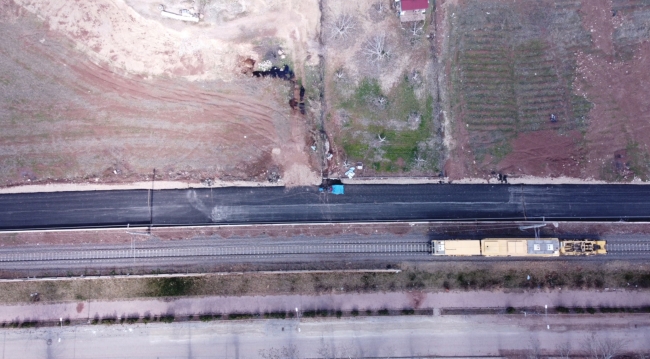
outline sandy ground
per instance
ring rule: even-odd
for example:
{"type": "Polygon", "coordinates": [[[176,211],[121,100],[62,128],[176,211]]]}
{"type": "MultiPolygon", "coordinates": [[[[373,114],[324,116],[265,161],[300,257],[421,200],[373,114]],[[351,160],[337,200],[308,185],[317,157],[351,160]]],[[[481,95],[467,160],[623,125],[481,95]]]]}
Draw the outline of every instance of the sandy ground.
{"type": "Polygon", "coordinates": [[[590,307],[594,308],[607,307],[641,307],[650,305],[650,298],[645,291],[560,291],[547,292],[535,291],[520,293],[488,292],[465,292],[429,293],[416,291],[403,293],[398,292],[363,294],[335,294],[314,296],[294,295],[183,298],[167,299],[144,299],[108,301],[84,301],[57,303],[45,303],[18,305],[0,305],[0,322],[20,322],[32,320],[43,321],[55,321],[59,318],[78,320],[111,317],[144,316],[147,312],[152,316],[171,314],[178,316],[187,316],[209,313],[217,314],[286,312],[293,311],[297,308],[301,311],[316,310],[320,309],[350,311],[356,309],[360,311],[387,309],[393,310],[412,309],[450,309],[501,308],[510,307],[520,308],[545,307],[554,308],[558,306],[569,307],[590,307]]]}
{"type": "Polygon", "coordinates": [[[318,35],[318,12],[306,2],[280,7],[262,1],[246,3],[247,11],[219,24],[208,21],[190,25],[156,17],[153,2],[148,9],[143,2],[135,10],[122,1],[97,0],[80,3],[67,1],[3,2],[0,23],[2,59],[0,63],[0,120],[4,130],[0,136],[0,186],[38,183],[129,183],[151,180],[155,168],[156,179],[196,183],[208,180],[267,182],[270,175],[277,172],[284,185],[317,184],[320,178],[311,168],[306,142],[308,127],[303,119],[287,106],[292,91],[288,82],[270,79],[254,79],[242,74],[241,61],[247,58],[260,59],[272,48],[284,48],[286,60],[300,74],[302,66],[317,61],[310,46],[318,35]],[[242,21],[250,21],[252,25],[242,29],[242,21]],[[278,27],[271,21],[276,14],[278,27]],[[298,13],[283,8],[295,8],[298,13]]]}
{"type": "MultiPolygon", "coordinates": [[[[241,56],[251,56],[255,60],[260,59],[254,48],[256,40],[275,37],[279,39],[295,63],[301,63],[317,48],[315,38],[318,34],[319,14],[317,3],[313,1],[282,0],[270,2],[262,0],[236,0],[229,3],[215,2],[175,1],[171,0],[125,1],[96,0],[79,3],[63,0],[34,1],[16,0],[16,4],[36,15],[52,29],[72,39],[78,49],[82,51],[96,63],[105,63],[114,68],[146,77],[165,75],[174,77],[181,76],[194,80],[217,79],[234,80],[237,74],[233,72],[241,56]],[[164,4],[168,11],[179,13],[181,9],[187,8],[203,14],[203,21],[197,24],[161,18],[158,4],[164,4]]],[[[315,56],[311,63],[319,61],[315,56]]]]}
{"type": "MultiPolygon", "coordinates": [[[[38,185],[29,185],[0,188],[0,193],[26,193],[49,192],[86,191],[111,190],[152,189],[152,181],[147,182],[138,182],[122,184],[93,184],[89,183],[73,184],[55,184],[57,183],[38,185]]],[[[267,182],[227,181],[216,180],[209,184],[196,182],[164,181],[156,181],[153,185],[154,189],[177,189],[200,188],[237,187],[279,186],[283,185],[283,181],[279,181],[275,183],[267,182]]]]}

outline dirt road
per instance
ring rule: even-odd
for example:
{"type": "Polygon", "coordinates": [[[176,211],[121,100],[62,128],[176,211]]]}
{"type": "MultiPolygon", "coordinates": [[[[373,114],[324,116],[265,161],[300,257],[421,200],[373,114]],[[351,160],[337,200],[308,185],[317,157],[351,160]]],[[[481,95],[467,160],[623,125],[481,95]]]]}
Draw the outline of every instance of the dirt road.
{"type": "Polygon", "coordinates": [[[558,317],[554,318],[530,317],[514,319],[505,316],[443,317],[382,317],[355,319],[299,320],[269,320],[225,322],[133,325],[58,327],[38,329],[4,329],[0,331],[4,358],[176,358],[260,358],[260,351],[291,346],[295,346],[301,358],[328,357],[333,354],[348,357],[373,357],[386,356],[409,357],[426,355],[447,356],[474,356],[505,355],[529,350],[532,343],[538,343],[543,354],[554,352],[557,344],[569,342],[574,353],[582,349],[583,342],[594,334],[599,338],[608,338],[623,342],[627,351],[646,351],[650,349],[650,317],[646,315],[636,316],[611,316],[605,320],[594,317],[558,317]]]}

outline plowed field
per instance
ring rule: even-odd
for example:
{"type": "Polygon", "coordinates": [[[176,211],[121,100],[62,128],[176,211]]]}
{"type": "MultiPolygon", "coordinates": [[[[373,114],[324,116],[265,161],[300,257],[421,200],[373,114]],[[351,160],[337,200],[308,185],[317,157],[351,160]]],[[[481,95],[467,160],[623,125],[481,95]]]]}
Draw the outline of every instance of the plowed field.
{"type": "Polygon", "coordinates": [[[451,135],[451,155],[446,165],[446,172],[452,178],[481,177],[488,178],[498,173],[544,177],[566,177],[615,181],[647,180],[650,173],[648,113],[650,98],[645,95],[650,88],[647,68],[650,63],[650,5],[647,1],[619,0],[578,1],[574,0],[536,1],[460,0],[442,2],[440,9],[442,46],[448,77],[448,97],[447,118],[451,135]]]}

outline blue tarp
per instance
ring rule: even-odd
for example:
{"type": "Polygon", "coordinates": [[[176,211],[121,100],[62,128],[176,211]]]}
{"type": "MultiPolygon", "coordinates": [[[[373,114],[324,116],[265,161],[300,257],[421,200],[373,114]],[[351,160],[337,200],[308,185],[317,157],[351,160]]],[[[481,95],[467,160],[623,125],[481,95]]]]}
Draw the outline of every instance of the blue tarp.
{"type": "Polygon", "coordinates": [[[343,195],[344,193],[344,185],[332,185],[332,192],[330,193],[337,195],[343,195]]]}

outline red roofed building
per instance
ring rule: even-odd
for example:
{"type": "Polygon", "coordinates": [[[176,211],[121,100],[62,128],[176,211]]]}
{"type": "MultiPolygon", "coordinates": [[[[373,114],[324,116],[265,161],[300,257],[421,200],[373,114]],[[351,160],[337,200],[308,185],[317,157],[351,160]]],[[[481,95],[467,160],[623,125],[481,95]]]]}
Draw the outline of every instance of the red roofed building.
{"type": "Polygon", "coordinates": [[[399,2],[398,6],[400,17],[401,22],[419,21],[424,21],[426,11],[429,7],[429,0],[396,0],[396,2],[399,2]]]}

